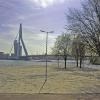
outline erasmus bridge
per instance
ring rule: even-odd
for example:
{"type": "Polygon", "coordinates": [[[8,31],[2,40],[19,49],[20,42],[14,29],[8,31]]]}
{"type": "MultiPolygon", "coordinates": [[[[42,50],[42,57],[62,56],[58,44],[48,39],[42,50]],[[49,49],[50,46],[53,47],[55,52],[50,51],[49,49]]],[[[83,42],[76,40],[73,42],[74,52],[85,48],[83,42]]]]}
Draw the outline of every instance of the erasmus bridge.
{"type": "MultiPolygon", "coordinates": [[[[26,47],[23,39],[23,35],[22,32],[23,34],[22,29],[22,24],[20,24],[19,31],[15,39],[14,40],[12,47],[10,51],[10,54],[10,56],[11,54],[10,59],[17,60],[24,60],[37,59],[35,60],[40,59],[45,59],[45,56],[47,55],[29,55],[26,47]],[[23,50],[25,55],[22,55],[22,52],[23,50]],[[14,52],[15,53],[11,53],[13,50],[14,52]]],[[[53,58],[55,58],[50,55],[47,56],[52,59],[53,58]]]]}
{"type": "Polygon", "coordinates": [[[22,24],[20,24],[19,31],[19,32],[16,37],[14,41],[13,45],[10,52],[10,54],[14,47],[14,52],[15,53],[11,54],[11,59],[16,59],[16,60],[24,58],[22,59],[28,59],[28,53],[23,39],[22,32],[22,24]],[[25,55],[26,56],[22,56],[22,51],[24,51],[25,55]]]}
{"type": "MultiPolygon", "coordinates": [[[[22,24],[20,24],[19,31],[16,37],[15,38],[12,46],[9,54],[11,55],[10,58],[10,59],[15,60],[31,60],[32,59],[37,60],[41,60],[41,59],[45,61],[47,55],[48,57],[48,59],[51,59],[54,60],[58,58],[54,56],[56,55],[48,55],[47,52],[47,44],[48,40],[47,42],[48,34],[49,33],[53,33],[53,31],[47,32],[45,33],[47,33],[46,40],[46,54],[42,55],[29,55],[26,47],[23,39],[23,35],[22,24]],[[23,51],[22,53],[23,50],[25,55],[22,55],[23,51]],[[10,53],[13,51],[15,53],[10,53]]],[[[44,32],[46,31],[42,31],[40,32],[44,32]]],[[[60,58],[62,59],[62,55],[60,58]]]]}

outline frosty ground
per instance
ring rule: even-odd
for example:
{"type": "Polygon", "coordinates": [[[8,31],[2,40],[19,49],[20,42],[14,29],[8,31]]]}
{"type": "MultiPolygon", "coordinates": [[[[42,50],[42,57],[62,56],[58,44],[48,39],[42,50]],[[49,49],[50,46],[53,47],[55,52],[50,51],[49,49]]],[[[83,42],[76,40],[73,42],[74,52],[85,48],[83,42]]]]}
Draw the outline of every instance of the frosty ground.
{"type": "MultiPolygon", "coordinates": [[[[57,62],[48,62],[48,74],[47,81],[41,91],[40,90],[44,82],[45,78],[45,62],[39,63],[41,62],[37,61],[34,64],[34,61],[29,62],[25,61],[1,61],[0,66],[0,93],[30,93],[28,94],[37,93],[44,93],[69,94],[73,94],[84,93],[82,94],[89,93],[100,93],[100,69],[95,67],[93,68],[89,66],[90,67],[85,67],[84,65],[82,69],[76,67],[74,62],[73,66],[72,63],[67,63],[67,69],[65,70],[62,62],[61,61],[60,66],[58,69],[57,62]]],[[[98,67],[100,67],[99,65],[98,67]]]]}

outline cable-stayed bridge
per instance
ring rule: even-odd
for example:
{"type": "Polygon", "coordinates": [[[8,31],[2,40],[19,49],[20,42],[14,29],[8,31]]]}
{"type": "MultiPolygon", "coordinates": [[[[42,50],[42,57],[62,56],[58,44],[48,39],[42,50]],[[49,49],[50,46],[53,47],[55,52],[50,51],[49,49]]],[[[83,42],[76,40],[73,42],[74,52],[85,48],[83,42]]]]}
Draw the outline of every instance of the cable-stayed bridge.
{"type": "Polygon", "coordinates": [[[19,31],[19,32],[16,37],[13,44],[10,52],[11,56],[10,58],[13,59],[17,60],[22,59],[28,59],[28,53],[23,39],[22,30],[22,24],[20,24],[19,31]],[[25,55],[26,56],[22,57],[22,51],[24,51],[25,55]],[[14,53],[12,54],[11,55],[12,50],[14,50],[14,53]],[[15,49],[13,49],[13,48],[14,48],[15,49]]]}

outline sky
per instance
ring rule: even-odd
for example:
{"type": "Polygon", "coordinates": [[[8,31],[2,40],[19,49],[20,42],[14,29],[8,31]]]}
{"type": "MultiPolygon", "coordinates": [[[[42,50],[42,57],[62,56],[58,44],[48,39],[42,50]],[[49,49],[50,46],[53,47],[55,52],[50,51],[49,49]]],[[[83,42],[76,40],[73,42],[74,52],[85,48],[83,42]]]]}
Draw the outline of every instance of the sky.
{"type": "MultiPolygon", "coordinates": [[[[50,33],[48,37],[48,53],[51,53],[52,49],[51,49],[54,45],[54,43],[56,39],[56,37],[66,31],[65,28],[66,23],[67,25],[66,14],[64,14],[68,12],[68,8],[80,8],[80,0],[0,0],[0,52],[10,53],[11,48],[15,39],[15,38],[19,31],[19,24],[22,23],[23,27],[23,39],[24,41],[29,54],[45,54],[45,49],[46,33],[41,33],[40,30],[50,31],[54,31],[54,33],[50,33]]],[[[12,52],[13,54],[13,50],[12,48],[12,52]]]]}

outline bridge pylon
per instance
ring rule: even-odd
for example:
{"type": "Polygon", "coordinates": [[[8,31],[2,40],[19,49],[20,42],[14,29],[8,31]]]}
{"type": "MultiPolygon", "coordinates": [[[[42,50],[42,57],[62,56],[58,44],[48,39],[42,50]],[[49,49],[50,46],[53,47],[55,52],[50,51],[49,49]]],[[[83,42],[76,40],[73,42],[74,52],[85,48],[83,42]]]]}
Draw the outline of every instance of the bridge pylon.
{"type": "Polygon", "coordinates": [[[20,24],[19,31],[18,38],[14,40],[14,53],[15,59],[20,59],[22,55],[22,48],[23,50],[27,59],[28,55],[28,54],[24,41],[23,42],[22,29],[22,24],[20,24]]]}

